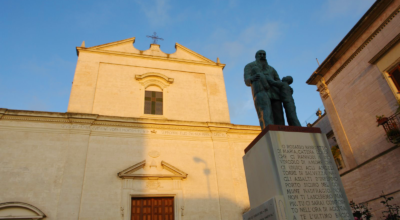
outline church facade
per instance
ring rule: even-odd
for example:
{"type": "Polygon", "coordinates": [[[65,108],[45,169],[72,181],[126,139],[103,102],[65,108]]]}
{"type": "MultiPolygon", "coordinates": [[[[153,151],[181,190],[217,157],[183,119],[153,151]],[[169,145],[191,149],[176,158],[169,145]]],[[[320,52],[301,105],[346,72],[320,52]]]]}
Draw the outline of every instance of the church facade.
{"type": "Polygon", "coordinates": [[[159,45],[153,44],[145,51],[136,50],[133,45],[135,38],[124,40],[92,47],[77,47],[78,59],[67,112],[63,113],[0,109],[0,219],[15,217],[22,219],[123,219],[186,219],[241,219],[243,211],[249,207],[249,203],[242,159],[245,147],[261,132],[259,126],[231,125],[223,75],[224,64],[212,61],[176,43],[176,53],[168,54],[161,51],[159,45]]]}

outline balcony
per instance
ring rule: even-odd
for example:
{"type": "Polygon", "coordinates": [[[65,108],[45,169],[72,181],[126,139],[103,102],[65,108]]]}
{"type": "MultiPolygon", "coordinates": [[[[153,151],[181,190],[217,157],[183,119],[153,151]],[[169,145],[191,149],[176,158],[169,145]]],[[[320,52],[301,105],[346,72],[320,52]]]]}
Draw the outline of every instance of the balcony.
{"type": "Polygon", "coordinates": [[[380,126],[381,125],[384,129],[386,134],[387,140],[394,144],[400,144],[400,129],[399,131],[400,125],[400,112],[396,112],[396,113],[392,115],[389,117],[377,117],[378,126],[380,126]]]}

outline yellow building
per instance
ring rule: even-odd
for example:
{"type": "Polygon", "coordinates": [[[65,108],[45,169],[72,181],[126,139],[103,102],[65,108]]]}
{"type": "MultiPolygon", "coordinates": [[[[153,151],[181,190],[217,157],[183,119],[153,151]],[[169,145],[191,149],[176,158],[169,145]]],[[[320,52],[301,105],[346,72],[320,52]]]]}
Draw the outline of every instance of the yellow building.
{"type": "Polygon", "coordinates": [[[148,50],[142,51],[133,48],[134,38],[92,47],[77,47],[78,59],[67,113],[0,109],[0,220],[12,216],[21,219],[127,219],[143,219],[147,216],[165,216],[169,219],[227,219],[241,219],[243,211],[249,204],[242,160],[244,149],[260,131],[258,126],[235,125],[230,123],[223,73],[224,64],[210,60],[176,43],[176,53],[162,53],[159,45],[152,44],[148,50]]]}
{"type": "Polygon", "coordinates": [[[399,125],[400,119],[398,110],[400,97],[400,0],[381,0],[374,3],[371,7],[311,76],[306,83],[316,86],[320,94],[331,126],[344,162],[342,169],[339,170],[348,198],[357,203],[366,203],[372,210],[376,220],[382,216],[382,211],[387,210],[380,202],[382,193],[394,197],[392,204],[400,204],[400,150],[398,142],[400,136],[399,125]],[[378,127],[376,116],[387,116],[389,121],[378,127]]]}

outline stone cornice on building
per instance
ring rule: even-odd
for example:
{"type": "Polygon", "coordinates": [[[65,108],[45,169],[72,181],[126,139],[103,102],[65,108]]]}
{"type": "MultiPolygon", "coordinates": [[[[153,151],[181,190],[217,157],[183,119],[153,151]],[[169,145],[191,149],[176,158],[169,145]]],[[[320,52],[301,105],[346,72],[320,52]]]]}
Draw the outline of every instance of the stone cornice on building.
{"type": "Polygon", "coordinates": [[[195,52],[183,46],[178,43],[176,43],[175,46],[176,49],[180,48],[181,49],[195,56],[200,58],[201,59],[205,60],[205,61],[210,63],[215,64],[218,66],[225,66],[225,64],[220,64],[222,63],[215,62],[203,56],[202,55],[195,52]]]}
{"type": "Polygon", "coordinates": [[[378,61],[379,61],[381,57],[382,57],[392,48],[400,41],[400,33],[395,37],[383,48],[369,61],[370,64],[374,64],[378,61]]]}
{"type": "Polygon", "coordinates": [[[114,42],[104,44],[91,47],[85,47],[84,44],[80,47],[76,47],[78,57],[81,52],[87,52],[108,54],[113,55],[133,57],[148,59],[166,60],[176,62],[196,64],[201,65],[205,65],[219,67],[223,69],[226,65],[219,62],[215,62],[187,48],[177,43],[175,44],[175,48],[186,52],[200,59],[201,61],[185,59],[170,57],[175,55],[176,52],[171,54],[168,54],[161,51],[166,57],[161,56],[157,56],[145,54],[148,50],[149,52],[153,46],[160,46],[158,45],[153,45],[147,50],[142,51],[137,49],[133,47],[135,41],[135,37],[130,38],[114,42]],[[121,45],[127,43],[132,43],[132,49],[138,52],[126,52],[109,50],[105,50],[105,48],[113,46],[121,45]]]}
{"type": "MultiPolygon", "coordinates": [[[[316,85],[319,78],[324,76],[336,63],[354,44],[359,38],[373,23],[389,6],[394,0],[377,0],[349,32],[314,72],[306,82],[307,84],[312,85],[316,85]]],[[[353,53],[336,71],[329,79],[326,79],[326,84],[328,84],[350,63],[371,41],[399,12],[400,8],[396,8],[396,10],[368,37],[353,53]]]]}
{"type": "MultiPolygon", "coordinates": [[[[130,38],[126,39],[113,42],[108,43],[95,46],[89,47],[86,49],[101,49],[107,47],[121,44],[126,43],[133,43],[131,44],[135,43],[135,37],[130,38]]],[[[84,48],[86,47],[82,47],[80,48],[84,48]]]]}
{"type": "Polygon", "coordinates": [[[32,111],[22,110],[16,110],[0,108],[0,121],[21,121],[65,124],[64,128],[73,129],[91,129],[97,131],[128,131],[127,129],[151,129],[174,130],[185,130],[189,132],[212,133],[216,134],[211,136],[218,136],[217,133],[224,133],[258,135],[261,130],[259,126],[243,125],[238,125],[227,123],[205,122],[183,121],[162,119],[140,118],[128,117],[108,116],[95,114],[77,113],[68,112],[64,113],[56,112],[32,111]],[[99,126],[114,127],[121,127],[126,129],[100,129],[99,126]]]}
{"type": "Polygon", "coordinates": [[[186,63],[202,65],[212,66],[224,68],[226,66],[225,64],[217,63],[212,63],[197,61],[182,59],[173,58],[167,57],[162,57],[147,55],[130,53],[122,52],[110,51],[96,50],[86,49],[78,47],[77,46],[77,50],[85,49],[83,51],[89,52],[100,53],[110,54],[114,55],[125,56],[131,56],[140,58],[149,59],[166,60],[175,62],[186,63]]]}

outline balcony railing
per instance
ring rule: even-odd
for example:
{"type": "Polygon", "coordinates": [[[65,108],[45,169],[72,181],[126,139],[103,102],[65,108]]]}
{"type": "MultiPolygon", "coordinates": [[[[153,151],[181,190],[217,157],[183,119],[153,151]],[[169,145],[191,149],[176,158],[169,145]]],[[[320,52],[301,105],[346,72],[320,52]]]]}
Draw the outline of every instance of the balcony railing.
{"type": "Polygon", "coordinates": [[[399,144],[400,142],[400,129],[399,131],[400,125],[400,112],[398,112],[386,118],[382,118],[378,123],[378,125],[382,125],[385,131],[387,138],[391,143],[395,144],[399,144]]]}

